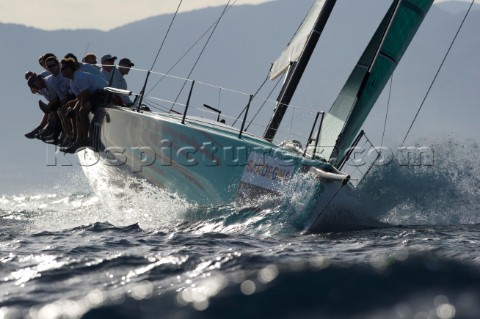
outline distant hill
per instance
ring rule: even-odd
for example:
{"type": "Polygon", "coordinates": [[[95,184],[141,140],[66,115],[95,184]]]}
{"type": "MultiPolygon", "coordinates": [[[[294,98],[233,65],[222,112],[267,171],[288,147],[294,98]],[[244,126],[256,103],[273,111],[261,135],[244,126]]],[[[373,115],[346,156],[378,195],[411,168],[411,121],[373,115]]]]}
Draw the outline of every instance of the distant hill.
{"type": "MultiPolygon", "coordinates": [[[[22,135],[36,126],[41,114],[36,105],[38,98],[29,93],[24,78],[25,70],[39,71],[38,57],[45,52],[52,52],[60,56],[72,51],[80,57],[88,51],[101,55],[108,53],[133,59],[136,68],[145,70],[150,68],[172,16],[162,15],[126,25],[107,32],[92,30],[74,30],[44,31],[19,25],[0,24],[0,29],[3,105],[1,109],[0,144],[3,150],[0,171],[0,194],[11,191],[50,189],[54,186],[61,188],[75,180],[82,186],[84,181],[74,157],[68,156],[74,167],[61,167],[69,162],[57,157],[58,164],[54,166],[53,148],[39,142],[27,140],[22,135]]],[[[283,50],[311,5],[313,0],[280,0],[256,6],[248,5],[231,8],[221,21],[192,77],[198,80],[250,93],[254,92],[263,81],[271,64],[283,50]]],[[[345,0],[338,3],[327,26],[295,98],[291,103],[327,111],[362,51],[388,4],[375,0],[345,0]]],[[[479,5],[475,5],[420,115],[413,134],[418,138],[430,133],[448,132],[475,139],[480,134],[476,124],[479,114],[480,91],[478,87],[480,62],[477,56],[480,51],[480,14],[479,5]]],[[[433,7],[394,76],[388,125],[390,134],[386,137],[395,143],[401,138],[420,103],[460,23],[467,4],[452,2],[433,7]]],[[[179,14],[154,70],[165,73],[178,59],[219,16],[223,8],[219,7],[179,14]]],[[[387,91],[379,100],[367,125],[374,136],[381,134],[385,114],[387,91]]],[[[180,76],[186,76],[202,46],[202,41],[171,73],[180,76]]],[[[145,77],[132,74],[126,78],[132,90],[139,91],[145,77]]],[[[266,92],[274,86],[269,83],[266,92]]],[[[272,113],[269,109],[264,117],[272,113]]]]}

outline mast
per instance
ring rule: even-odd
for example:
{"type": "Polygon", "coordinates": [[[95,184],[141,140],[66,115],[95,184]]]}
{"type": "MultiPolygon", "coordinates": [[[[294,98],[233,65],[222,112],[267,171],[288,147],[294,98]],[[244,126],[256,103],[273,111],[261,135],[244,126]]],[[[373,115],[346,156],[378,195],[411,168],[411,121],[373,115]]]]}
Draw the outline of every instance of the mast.
{"type": "Polygon", "coordinates": [[[334,165],[339,165],[343,160],[360,129],[388,81],[397,66],[432,4],[434,0],[394,0],[383,19],[336,99],[330,110],[326,115],[321,131],[318,152],[334,165]]]}
{"type": "MultiPolygon", "coordinates": [[[[288,69],[286,79],[277,99],[276,108],[264,134],[264,139],[271,142],[274,138],[292,98],[318,41],[337,0],[317,0],[289,45],[289,46],[276,63],[288,57],[288,69]],[[305,28],[309,28],[307,40],[303,43],[303,49],[300,53],[297,59],[291,57],[295,54],[295,45],[298,45],[298,37],[302,36],[301,32],[305,30],[305,28]],[[309,26],[314,21],[313,27],[309,26]],[[312,17],[312,13],[317,15],[312,17]]],[[[285,66],[279,66],[280,70],[275,73],[275,64],[271,74],[271,78],[275,78],[280,74],[284,72],[285,66]]]]}

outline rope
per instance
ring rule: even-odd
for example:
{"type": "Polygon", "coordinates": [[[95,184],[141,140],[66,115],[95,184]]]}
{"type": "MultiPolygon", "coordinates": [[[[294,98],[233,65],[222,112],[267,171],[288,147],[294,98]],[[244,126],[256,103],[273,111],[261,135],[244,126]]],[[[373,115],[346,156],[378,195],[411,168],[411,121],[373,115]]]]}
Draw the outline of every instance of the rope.
{"type": "MultiPolygon", "coordinates": [[[[219,18],[214,26],[212,31],[209,36],[201,51],[196,60],[192,68],[187,77],[188,80],[194,71],[197,65],[207,46],[217,28],[219,23],[227,10],[230,4],[231,0],[229,0],[223,10],[219,18]]],[[[185,86],[187,82],[188,81],[185,81],[182,86],[171,108],[170,107],[170,111],[172,111],[185,86]]],[[[232,3],[232,6],[238,1],[236,0],[232,3]]]]}
{"type": "Polygon", "coordinates": [[[475,0],[472,0],[472,1],[459,27],[446,53],[435,75],[419,108],[412,122],[411,123],[409,128],[402,142],[403,145],[412,128],[425,102],[437,78],[452,47],[455,42],[457,37],[461,30],[467,17],[470,12],[475,0]]]}

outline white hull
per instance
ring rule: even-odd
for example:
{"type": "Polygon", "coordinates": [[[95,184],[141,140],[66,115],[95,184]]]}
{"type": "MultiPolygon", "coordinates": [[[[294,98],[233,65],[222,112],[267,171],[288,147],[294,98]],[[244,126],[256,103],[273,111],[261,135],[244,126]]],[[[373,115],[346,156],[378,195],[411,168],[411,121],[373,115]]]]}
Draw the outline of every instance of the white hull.
{"type": "Polygon", "coordinates": [[[329,210],[332,198],[348,177],[336,171],[330,164],[320,161],[308,159],[297,153],[287,151],[269,142],[245,134],[239,138],[239,131],[219,123],[188,119],[182,125],[180,116],[137,112],[123,108],[112,107],[99,109],[92,120],[91,133],[95,154],[92,150],[79,153],[80,160],[93,187],[96,183],[98,165],[102,166],[113,175],[125,178],[133,176],[175,194],[187,202],[197,205],[211,207],[255,200],[261,195],[290,196],[300,191],[305,202],[303,206],[309,213],[306,223],[307,228],[314,228],[322,218],[317,216],[329,210]]]}

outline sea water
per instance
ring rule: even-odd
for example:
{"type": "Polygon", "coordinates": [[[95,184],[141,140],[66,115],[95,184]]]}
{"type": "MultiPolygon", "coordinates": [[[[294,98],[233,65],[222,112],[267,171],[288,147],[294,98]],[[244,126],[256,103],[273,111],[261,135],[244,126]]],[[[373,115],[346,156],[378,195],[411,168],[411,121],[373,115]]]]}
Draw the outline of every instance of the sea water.
{"type": "Polygon", "coordinates": [[[460,167],[438,163],[434,169],[427,167],[406,168],[393,165],[376,168],[359,188],[359,195],[369,199],[367,207],[353,207],[359,214],[351,217],[362,226],[354,229],[348,215],[338,219],[337,231],[314,233],[305,231],[302,194],[288,194],[282,199],[268,197],[247,205],[203,208],[188,204],[181,199],[139,181],[118,184],[102,195],[65,188],[61,192],[0,195],[0,318],[262,318],[480,318],[480,222],[478,184],[474,159],[460,167]]]}

